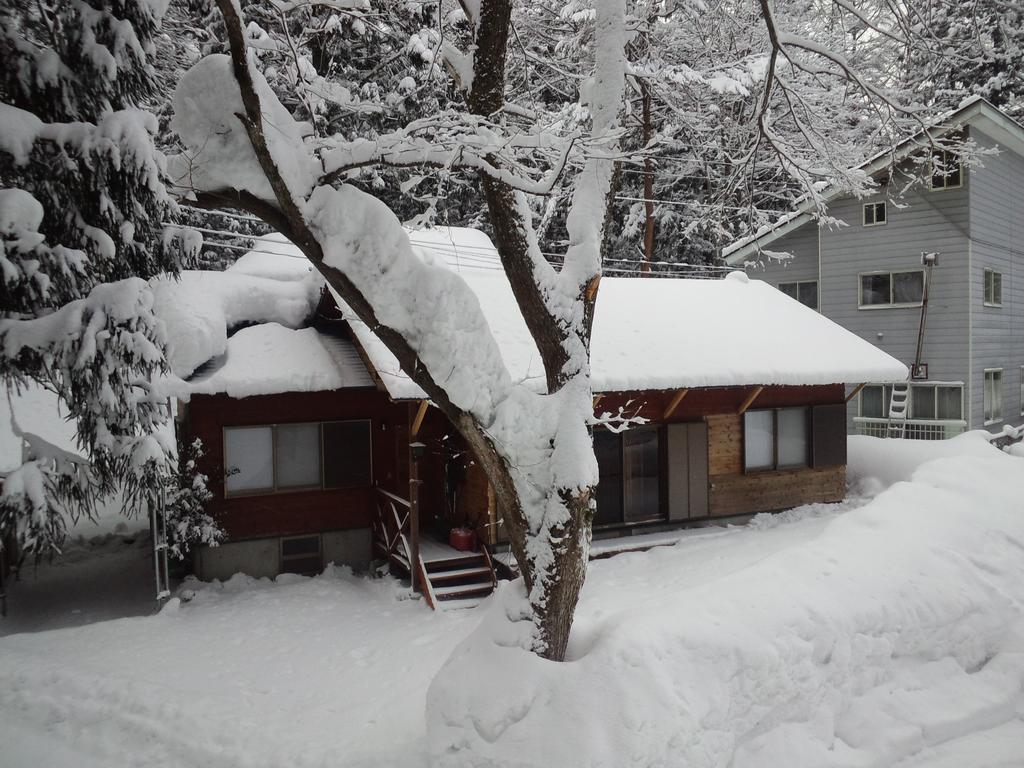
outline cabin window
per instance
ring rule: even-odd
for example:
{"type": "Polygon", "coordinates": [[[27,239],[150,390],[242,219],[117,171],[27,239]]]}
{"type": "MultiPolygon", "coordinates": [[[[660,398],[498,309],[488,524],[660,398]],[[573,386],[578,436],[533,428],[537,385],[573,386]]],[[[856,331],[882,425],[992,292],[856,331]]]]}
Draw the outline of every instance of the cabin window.
{"type": "Polygon", "coordinates": [[[924,270],[907,270],[909,271],[862,273],[860,277],[860,290],[859,303],[860,307],[908,306],[919,306],[923,300],[924,286],[924,270]]]}
{"type": "Polygon", "coordinates": [[[366,420],[334,422],[289,424],[250,427],[224,428],[224,445],[225,491],[227,495],[237,495],[370,486],[372,481],[371,442],[370,422],[366,420]]]}
{"type": "Polygon", "coordinates": [[[324,458],[323,463],[324,487],[331,489],[370,486],[372,481],[371,442],[370,421],[349,421],[329,422],[322,424],[324,458]]]}
{"type": "Polygon", "coordinates": [[[661,443],[659,427],[639,426],[617,433],[599,429],[594,434],[594,446],[599,469],[599,481],[597,493],[597,509],[594,524],[601,525],[642,522],[661,519],[661,443]]]}
{"type": "Polygon", "coordinates": [[[885,224],[887,219],[887,215],[886,202],[869,203],[863,206],[863,226],[875,226],[885,224]]]}
{"type": "Polygon", "coordinates": [[[961,187],[962,182],[962,163],[958,153],[946,151],[936,151],[932,157],[932,167],[931,188],[935,190],[961,187]]]}
{"type": "Polygon", "coordinates": [[[744,466],[746,471],[753,471],[807,466],[809,451],[808,409],[804,408],[784,408],[764,410],[749,410],[744,415],[744,466]]]}
{"type": "Polygon", "coordinates": [[[248,493],[274,490],[273,464],[273,431],[271,427],[247,427],[241,428],[226,429],[224,435],[225,489],[228,494],[237,493],[248,493]]]}
{"type": "Polygon", "coordinates": [[[985,369],[984,374],[984,389],[983,404],[984,420],[986,425],[1001,421],[1002,417],[1002,369],[985,369]]]}
{"type": "Polygon", "coordinates": [[[275,474],[277,488],[282,489],[316,487],[320,487],[320,425],[313,424],[280,425],[276,427],[275,474]]]}
{"type": "Polygon", "coordinates": [[[818,285],[817,281],[800,281],[798,282],[780,283],[778,287],[780,291],[803,304],[815,310],[818,310],[818,285]]]}
{"type": "Polygon", "coordinates": [[[1001,293],[1002,281],[1002,276],[1000,272],[986,268],[984,271],[984,305],[997,307],[1002,306],[1002,297],[1001,293]]]}

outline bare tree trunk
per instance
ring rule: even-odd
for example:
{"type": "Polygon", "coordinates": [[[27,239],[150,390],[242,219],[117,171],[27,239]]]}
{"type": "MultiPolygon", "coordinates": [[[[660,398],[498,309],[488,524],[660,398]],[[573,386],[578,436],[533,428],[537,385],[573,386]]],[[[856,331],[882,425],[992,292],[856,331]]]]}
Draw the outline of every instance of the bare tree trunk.
{"type": "MultiPolygon", "coordinates": [[[[650,273],[654,252],[654,241],[655,229],[653,191],[653,167],[650,157],[645,154],[644,159],[644,183],[645,217],[644,252],[644,260],[641,265],[641,272],[645,274],[650,273]]],[[[646,148],[651,139],[652,132],[651,111],[651,99],[650,88],[644,79],[640,79],[639,86],[641,91],[642,109],[643,145],[646,148]]]]}
{"type": "MultiPolygon", "coordinates": [[[[246,59],[243,22],[232,0],[216,0],[226,22],[234,73],[242,95],[244,114],[237,114],[276,198],[276,205],[244,192],[200,193],[194,203],[205,207],[236,207],[260,217],[296,244],[353,311],[395,356],[401,367],[445,415],[465,439],[493,487],[530,600],[534,629],[533,652],[551,660],[563,660],[579,595],[585,577],[594,505],[594,487],[560,487],[557,479],[540,503],[534,498],[527,510],[518,482],[523,482],[523,468],[513,466],[507,453],[498,449],[487,430],[473,415],[457,406],[424,366],[406,337],[380,322],[370,302],[345,273],[326,262],[323,247],[303,217],[301,202],[293,198],[267,145],[260,103],[246,59]],[[544,556],[538,561],[529,543],[540,538],[544,556]],[[552,510],[558,523],[547,523],[552,510]]],[[[481,178],[501,260],[518,304],[543,360],[549,395],[565,392],[577,429],[585,429],[592,411],[588,367],[590,331],[599,281],[599,270],[577,287],[575,301],[581,310],[582,323],[568,323],[548,305],[538,281],[537,270],[553,270],[532,246],[532,223],[523,201],[511,186],[484,174],[481,178]]],[[[473,89],[468,99],[471,112],[495,120],[504,103],[506,49],[511,25],[511,0],[482,0],[476,44],[473,89]]]]}

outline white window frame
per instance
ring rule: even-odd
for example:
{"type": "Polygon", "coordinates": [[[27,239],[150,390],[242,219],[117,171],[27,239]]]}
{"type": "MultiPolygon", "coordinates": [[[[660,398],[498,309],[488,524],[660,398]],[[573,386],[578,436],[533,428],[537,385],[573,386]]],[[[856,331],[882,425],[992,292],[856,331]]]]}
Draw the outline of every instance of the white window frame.
{"type": "Polygon", "coordinates": [[[888,221],[886,200],[863,204],[862,212],[862,226],[867,227],[884,226],[888,221]],[[882,221],[877,221],[877,212],[880,206],[884,217],[882,221]],[[868,222],[868,215],[869,209],[872,213],[872,221],[868,222]]]}
{"type": "Polygon", "coordinates": [[[934,155],[929,164],[930,177],[929,178],[929,186],[932,191],[940,191],[952,189],[957,189],[963,187],[964,171],[964,167],[962,159],[958,153],[947,150],[939,150],[943,156],[943,164],[949,166],[948,156],[954,156],[959,169],[959,181],[955,184],[950,184],[948,175],[943,175],[943,182],[942,186],[935,186],[934,182],[935,178],[934,155]]]}
{"type": "Polygon", "coordinates": [[[983,304],[987,307],[1002,307],[1002,274],[1000,271],[990,267],[986,267],[983,271],[983,304]],[[995,285],[995,277],[999,276],[999,289],[998,296],[996,296],[995,285]],[[989,298],[990,281],[992,290],[992,299],[989,298]]]}
{"type": "MultiPolygon", "coordinates": [[[[1003,412],[1003,368],[985,368],[983,374],[983,411],[984,425],[987,426],[1004,421],[1003,412]],[[990,374],[998,374],[999,378],[999,393],[993,392],[993,402],[988,402],[989,398],[989,384],[990,374]],[[995,406],[999,406],[997,413],[995,406]],[[998,393],[998,399],[994,397],[998,393]]],[[[993,381],[996,379],[992,376],[993,381]]]]}
{"type": "Polygon", "coordinates": [[[924,269],[904,269],[900,270],[881,270],[861,272],[857,275],[858,309],[863,310],[871,310],[901,308],[921,308],[924,299],[914,302],[893,302],[894,293],[895,275],[901,274],[918,273],[922,274],[922,284],[924,292],[924,281],[928,279],[924,269]],[[890,302],[883,304],[864,304],[863,283],[862,277],[875,275],[890,275],[890,302]]]}
{"type": "Polygon", "coordinates": [[[796,300],[805,306],[809,306],[799,301],[800,287],[804,285],[811,284],[815,285],[815,291],[816,307],[810,307],[816,311],[820,311],[820,288],[818,280],[799,280],[795,281],[785,281],[778,283],[777,287],[782,293],[782,286],[787,285],[795,286],[797,295],[796,300]]]}
{"type": "Polygon", "coordinates": [[[867,418],[888,418],[888,410],[891,399],[892,384],[878,383],[870,383],[865,386],[858,395],[858,406],[857,413],[858,417],[867,418]],[[882,391],[882,405],[883,407],[881,416],[866,416],[863,412],[863,401],[864,389],[879,387],[882,391]],[[887,389],[889,397],[886,397],[887,389]]]}
{"type": "Polygon", "coordinates": [[[925,381],[911,383],[910,408],[910,416],[911,420],[944,422],[949,421],[963,421],[965,409],[964,394],[965,388],[963,382],[933,382],[925,381]],[[948,389],[960,388],[960,417],[956,419],[940,418],[938,414],[938,392],[939,388],[948,389]],[[922,417],[916,414],[915,398],[917,397],[917,392],[926,388],[933,388],[933,411],[936,415],[932,418],[922,417]]]}

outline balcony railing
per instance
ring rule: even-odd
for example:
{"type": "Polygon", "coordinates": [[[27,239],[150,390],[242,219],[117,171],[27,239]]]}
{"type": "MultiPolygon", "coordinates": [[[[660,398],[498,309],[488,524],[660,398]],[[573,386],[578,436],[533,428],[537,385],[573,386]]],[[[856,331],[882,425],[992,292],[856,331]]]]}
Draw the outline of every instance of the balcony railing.
{"type": "MultiPolygon", "coordinates": [[[[964,432],[966,428],[966,422],[962,420],[935,420],[907,419],[901,422],[893,419],[893,425],[905,424],[902,436],[906,439],[927,440],[939,440],[951,438],[964,432]]],[[[883,418],[855,417],[854,421],[858,434],[882,438],[890,436],[890,420],[883,418]]]]}

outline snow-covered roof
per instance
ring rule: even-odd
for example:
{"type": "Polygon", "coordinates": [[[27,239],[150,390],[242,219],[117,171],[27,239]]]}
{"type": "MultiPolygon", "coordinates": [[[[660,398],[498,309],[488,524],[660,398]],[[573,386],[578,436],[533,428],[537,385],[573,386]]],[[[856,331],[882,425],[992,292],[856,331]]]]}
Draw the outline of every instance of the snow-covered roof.
{"type": "MultiPolygon", "coordinates": [[[[803,385],[903,380],[907,375],[906,367],[883,351],[765,283],[736,272],[723,280],[604,278],[601,284],[592,340],[592,370],[594,391],[605,392],[755,385],[803,385]]],[[[186,394],[226,393],[234,397],[290,391],[313,391],[374,385],[353,343],[302,326],[313,312],[321,283],[296,248],[271,235],[224,273],[186,272],[178,282],[159,285],[158,309],[168,325],[173,373],[187,379],[186,394]],[[230,329],[252,323],[229,336],[230,329]]],[[[513,379],[544,387],[541,358],[524,322],[494,248],[484,233],[457,227],[409,232],[419,256],[443,263],[461,274],[476,296],[513,379]]],[[[420,400],[425,394],[402,371],[386,346],[336,298],[356,339],[391,398],[420,400]]]]}
{"type": "MultiPolygon", "coordinates": [[[[937,139],[965,125],[975,125],[995,140],[1002,147],[1024,155],[1024,127],[982,97],[974,95],[964,100],[957,109],[937,119],[933,125],[906,139],[896,146],[882,151],[862,163],[859,168],[870,176],[929,146],[929,138],[937,139]]],[[[755,233],[731,243],[722,250],[727,264],[739,265],[777,239],[813,220],[814,202],[806,198],[795,210],[781,216],[774,224],[763,226],[755,233]]],[[[822,197],[827,203],[842,195],[838,189],[831,187],[824,190],[822,197]]]]}
{"type": "MultiPolygon", "coordinates": [[[[591,365],[595,392],[745,385],[799,385],[904,380],[908,369],[882,350],[761,281],[736,272],[723,280],[602,278],[593,332],[591,365]]],[[[483,232],[448,227],[440,232],[416,231],[409,238],[459,272],[475,293],[513,379],[544,384],[542,362],[499,263],[497,252],[483,232]]],[[[419,399],[425,395],[400,369],[396,359],[365,325],[354,317],[338,299],[356,337],[391,397],[398,399],[419,399]]]]}
{"type": "Polygon", "coordinates": [[[355,387],[374,387],[375,383],[365,367],[352,341],[320,332],[314,328],[290,329],[275,323],[266,323],[239,330],[228,339],[225,353],[202,366],[187,382],[189,395],[223,393],[236,398],[285,392],[303,392],[326,391],[355,387]]]}
{"type": "Polygon", "coordinates": [[[224,272],[186,271],[177,279],[154,280],[155,312],[164,321],[168,342],[168,358],[172,374],[165,387],[169,393],[186,400],[193,395],[224,393],[236,398],[265,394],[318,391],[376,386],[351,340],[307,326],[319,302],[323,280],[297,248],[278,235],[258,238],[254,248],[224,272]]]}

